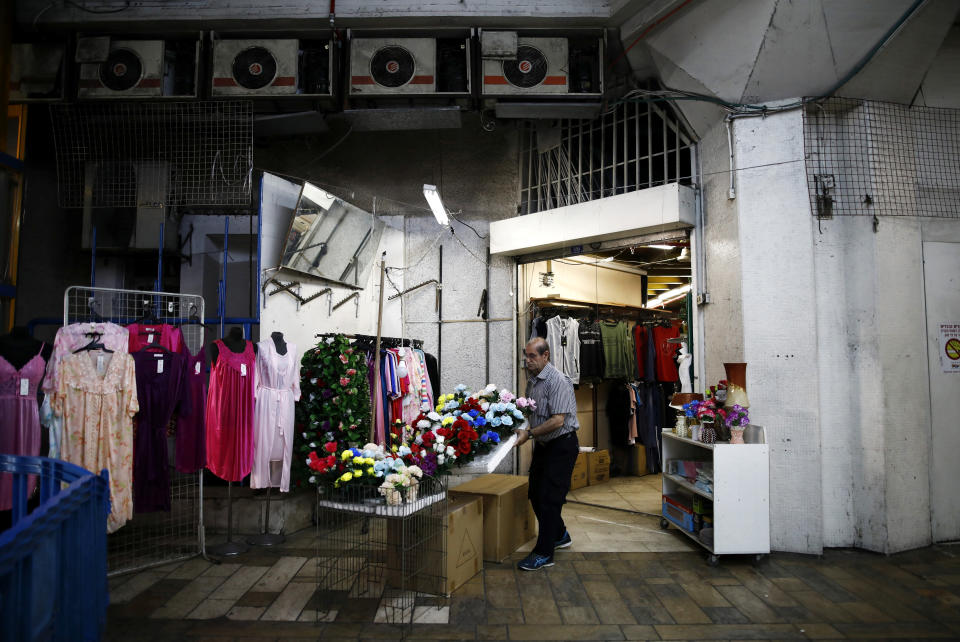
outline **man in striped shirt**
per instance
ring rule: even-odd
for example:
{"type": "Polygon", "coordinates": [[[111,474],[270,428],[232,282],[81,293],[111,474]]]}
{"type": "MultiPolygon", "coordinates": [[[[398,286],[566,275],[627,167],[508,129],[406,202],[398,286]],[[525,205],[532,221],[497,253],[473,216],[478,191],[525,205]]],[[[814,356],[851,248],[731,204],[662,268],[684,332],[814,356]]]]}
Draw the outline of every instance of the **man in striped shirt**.
{"type": "Polygon", "coordinates": [[[554,549],[568,547],[573,543],[560,515],[570,484],[572,472],[579,452],[579,445],[576,432],[579,428],[574,390],[570,378],[551,365],[549,348],[544,338],[535,338],[526,344],[524,351],[525,365],[528,375],[527,396],[536,402],[536,408],[529,420],[527,429],[518,431],[517,447],[531,438],[535,440],[533,455],[529,473],[529,486],[528,495],[538,520],[538,539],[532,553],[517,564],[521,570],[535,570],[554,565],[554,549]]]}

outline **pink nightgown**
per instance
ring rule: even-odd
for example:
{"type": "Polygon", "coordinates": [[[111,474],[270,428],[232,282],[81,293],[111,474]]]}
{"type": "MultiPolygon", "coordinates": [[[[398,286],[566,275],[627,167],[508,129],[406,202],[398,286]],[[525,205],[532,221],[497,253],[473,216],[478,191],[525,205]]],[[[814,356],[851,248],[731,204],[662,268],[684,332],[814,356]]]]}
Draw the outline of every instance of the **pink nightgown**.
{"type": "Polygon", "coordinates": [[[240,481],[251,472],[254,455],[254,437],[253,433],[254,407],[255,357],[252,341],[245,341],[244,353],[233,353],[221,340],[215,340],[218,351],[217,361],[211,368],[206,410],[206,440],[207,466],[212,473],[227,481],[240,481]]]}
{"type": "MultiPolygon", "coordinates": [[[[43,345],[40,351],[18,370],[4,358],[0,356],[0,453],[33,456],[39,455],[41,439],[39,412],[37,401],[37,390],[44,375],[46,363],[41,355],[43,345]]],[[[0,510],[9,510],[12,506],[12,475],[5,473],[0,475],[0,510]]],[[[31,475],[28,479],[28,496],[32,493],[36,483],[36,477],[31,475]]]]}

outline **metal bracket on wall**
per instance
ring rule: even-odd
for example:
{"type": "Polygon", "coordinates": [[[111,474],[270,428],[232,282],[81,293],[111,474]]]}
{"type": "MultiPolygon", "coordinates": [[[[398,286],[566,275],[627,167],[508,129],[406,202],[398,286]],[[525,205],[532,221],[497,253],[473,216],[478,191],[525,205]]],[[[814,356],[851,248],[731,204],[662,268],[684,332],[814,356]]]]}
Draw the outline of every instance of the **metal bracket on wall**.
{"type": "Polygon", "coordinates": [[[436,279],[430,279],[388,297],[387,298],[388,301],[393,300],[421,288],[434,283],[436,287],[435,310],[439,310],[440,292],[442,289],[442,284],[436,279]]]}
{"type": "Polygon", "coordinates": [[[301,283],[295,281],[285,284],[276,279],[272,278],[267,281],[267,285],[272,284],[278,286],[267,295],[272,296],[280,293],[285,292],[292,296],[298,302],[298,308],[325,294],[330,294],[332,300],[332,288],[328,287],[321,290],[307,297],[302,297],[299,293],[301,283]],[[293,288],[297,288],[297,292],[293,292],[293,288]]]}
{"type": "MultiPolygon", "coordinates": [[[[358,290],[349,295],[332,306],[333,311],[337,309],[352,299],[356,299],[358,308],[359,304],[359,298],[360,294],[358,290]]],[[[358,309],[357,312],[358,315],[358,309]]]]}

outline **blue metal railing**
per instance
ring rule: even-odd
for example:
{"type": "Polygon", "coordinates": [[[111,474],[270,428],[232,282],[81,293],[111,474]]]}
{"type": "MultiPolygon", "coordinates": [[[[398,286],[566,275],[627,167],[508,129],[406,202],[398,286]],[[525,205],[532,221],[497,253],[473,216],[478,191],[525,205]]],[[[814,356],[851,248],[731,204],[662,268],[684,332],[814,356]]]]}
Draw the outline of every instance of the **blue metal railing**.
{"type": "Polygon", "coordinates": [[[0,640],[100,640],[104,631],[108,598],[106,550],[106,518],[109,511],[108,473],[105,469],[99,476],[70,463],[44,457],[0,455],[0,472],[13,473],[13,496],[12,527],[0,535],[0,640]],[[30,474],[38,477],[41,504],[27,515],[27,487],[30,474]]]}

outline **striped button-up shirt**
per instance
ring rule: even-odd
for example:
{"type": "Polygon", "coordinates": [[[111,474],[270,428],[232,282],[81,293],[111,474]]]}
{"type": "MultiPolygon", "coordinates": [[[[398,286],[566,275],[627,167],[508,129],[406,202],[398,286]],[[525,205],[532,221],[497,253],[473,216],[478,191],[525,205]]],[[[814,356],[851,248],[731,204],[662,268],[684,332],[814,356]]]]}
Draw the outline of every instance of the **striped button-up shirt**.
{"type": "Polygon", "coordinates": [[[528,379],[526,396],[536,401],[536,409],[530,420],[531,427],[535,427],[557,414],[564,414],[564,422],[562,426],[545,435],[533,437],[539,442],[544,443],[578,430],[577,409],[573,386],[569,377],[561,372],[549,362],[537,376],[528,379]]]}

